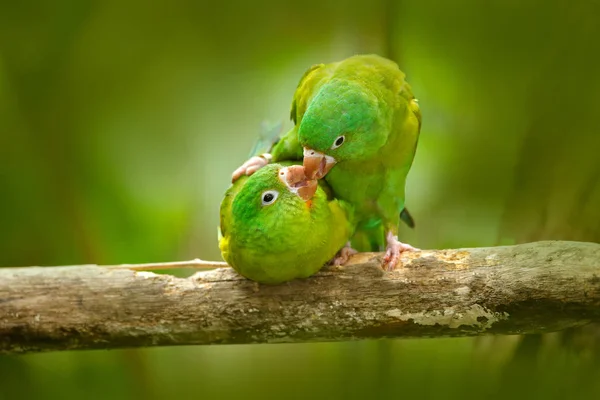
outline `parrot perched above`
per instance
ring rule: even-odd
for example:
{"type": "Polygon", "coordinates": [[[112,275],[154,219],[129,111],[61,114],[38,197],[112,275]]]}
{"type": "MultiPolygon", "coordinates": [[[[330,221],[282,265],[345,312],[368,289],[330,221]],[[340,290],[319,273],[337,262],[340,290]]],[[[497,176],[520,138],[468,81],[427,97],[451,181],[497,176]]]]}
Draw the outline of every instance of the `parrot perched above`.
{"type": "Polygon", "coordinates": [[[345,245],[354,232],[353,209],[347,202],[331,198],[325,183],[307,179],[302,165],[283,164],[270,164],[250,176],[239,179],[226,191],[220,210],[220,231],[219,246],[224,260],[243,276],[260,283],[275,284],[309,276],[315,273],[331,260],[336,264],[344,263],[351,253],[345,245]]]}
{"type": "Polygon", "coordinates": [[[251,158],[233,173],[233,180],[245,174],[250,175],[270,161],[293,160],[302,158],[307,178],[325,178],[337,198],[354,206],[358,233],[366,233],[373,246],[387,244],[384,264],[391,270],[397,265],[401,252],[417,249],[397,239],[399,219],[413,222],[405,208],[405,182],[415,154],[421,125],[421,112],[410,86],[405,80],[405,75],[394,62],[376,55],[357,55],[335,63],[314,65],[305,72],[297,87],[291,107],[291,118],[296,125],[276,143],[269,154],[251,158]]]}

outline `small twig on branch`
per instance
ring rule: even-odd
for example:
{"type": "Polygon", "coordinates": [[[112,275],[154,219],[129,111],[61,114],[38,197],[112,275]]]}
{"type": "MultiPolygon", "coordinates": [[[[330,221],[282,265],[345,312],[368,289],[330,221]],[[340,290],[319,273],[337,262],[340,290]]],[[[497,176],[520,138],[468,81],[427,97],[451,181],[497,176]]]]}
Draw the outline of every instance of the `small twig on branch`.
{"type": "Polygon", "coordinates": [[[196,258],[196,259],[188,261],[154,263],[134,264],[122,264],[118,265],[104,266],[105,268],[116,269],[126,269],[138,271],[158,270],[177,269],[189,268],[196,269],[211,269],[228,267],[227,262],[206,261],[196,258]]]}
{"type": "MultiPolygon", "coordinates": [[[[326,269],[309,278],[275,286],[260,285],[238,275],[230,267],[199,272],[188,278],[130,270],[128,265],[107,267],[89,266],[0,268],[0,354],[47,350],[95,349],[170,345],[328,341],[391,337],[427,337],[543,333],[600,321],[600,244],[573,242],[537,242],[522,245],[467,249],[423,251],[404,253],[401,260],[402,266],[387,274],[381,268],[382,253],[364,253],[353,256],[347,266],[326,269]]],[[[162,269],[166,265],[174,268],[220,266],[225,264],[194,260],[190,262],[132,265],[137,269],[162,269]]]]}

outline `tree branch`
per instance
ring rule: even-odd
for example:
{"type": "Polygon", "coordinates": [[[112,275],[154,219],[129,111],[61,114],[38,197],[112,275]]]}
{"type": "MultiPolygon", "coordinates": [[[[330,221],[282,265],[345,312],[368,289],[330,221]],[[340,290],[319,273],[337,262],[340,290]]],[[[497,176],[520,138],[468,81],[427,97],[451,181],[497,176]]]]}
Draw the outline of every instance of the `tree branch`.
{"type": "Polygon", "coordinates": [[[326,269],[310,278],[276,286],[261,285],[242,278],[229,268],[199,272],[186,279],[125,269],[93,266],[0,268],[0,352],[11,353],[45,350],[93,349],[169,345],[327,341],[390,337],[429,337],[535,333],[559,330],[600,320],[600,244],[573,242],[538,242],[514,246],[414,252],[403,254],[403,267],[385,274],[380,267],[382,254],[366,253],[355,255],[348,266],[326,269]]]}

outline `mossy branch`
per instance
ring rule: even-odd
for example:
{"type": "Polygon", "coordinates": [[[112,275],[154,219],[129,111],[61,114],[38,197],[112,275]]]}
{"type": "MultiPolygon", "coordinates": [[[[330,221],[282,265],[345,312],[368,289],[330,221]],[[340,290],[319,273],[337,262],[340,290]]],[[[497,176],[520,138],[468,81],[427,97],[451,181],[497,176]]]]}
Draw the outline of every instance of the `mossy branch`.
{"type": "MultiPolygon", "coordinates": [[[[328,341],[391,337],[432,337],[492,334],[522,334],[555,331],[592,322],[600,322],[600,244],[556,241],[486,248],[423,251],[403,254],[401,267],[387,274],[380,267],[382,254],[368,253],[355,255],[348,266],[326,269],[310,278],[275,286],[260,285],[243,278],[229,268],[198,272],[188,279],[131,270],[131,265],[107,267],[89,266],[0,268],[0,354],[47,350],[98,349],[170,345],[328,341]]],[[[206,263],[195,259],[184,266],[207,267],[206,263]]],[[[151,269],[174,264],[150,264],[151,269]]]]}

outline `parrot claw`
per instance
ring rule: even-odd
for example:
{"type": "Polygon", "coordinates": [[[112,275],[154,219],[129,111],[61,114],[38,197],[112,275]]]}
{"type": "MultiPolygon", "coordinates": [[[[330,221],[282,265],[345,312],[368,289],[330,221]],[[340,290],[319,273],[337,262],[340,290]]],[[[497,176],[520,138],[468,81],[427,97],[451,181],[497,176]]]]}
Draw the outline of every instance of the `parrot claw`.
{"type": "Polygon", "coordinates": [[[267,165],[271,160],[272,156],[267,153],[252,157],[245,162],[238,168],[233,172],[232,177],[232,184],[243,175],[251,175],[261,168],[267,165]]]}
{"type": "Polygon", "coordinates": [[[348,242],[343,248],[339,250],[337,254],[334,258],[330,263],[331,265],[335,266],[339,266],[343,265],[348,262],[349,258],[353,255],[358,253],[358,251],[352,248],[350,242],[348,242]]]}
{"type": "Polygon", "coordinates": [[[384,270],[391,271],[395,269],[400,259],[401,252],[412,251],[419,251],[420,249],[414,247],[408,244],[403,243],[399,241],[397,237],[390,232],[388,232],[387,237],[387,249],[384,257],[382,266],[384,270]]]}

